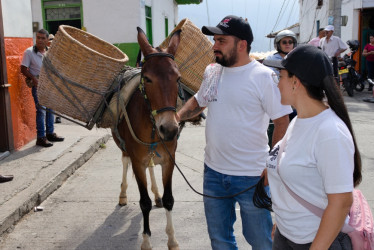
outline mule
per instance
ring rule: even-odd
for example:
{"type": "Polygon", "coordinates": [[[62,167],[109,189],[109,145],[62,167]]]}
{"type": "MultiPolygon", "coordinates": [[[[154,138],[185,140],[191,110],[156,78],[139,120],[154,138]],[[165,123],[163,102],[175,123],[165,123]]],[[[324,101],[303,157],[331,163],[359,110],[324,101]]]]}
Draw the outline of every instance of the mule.
{"type": "Polygon", "coordinates": [[[138,28],[138,42],[145,59],[141,73],[141,81],[139,87],[132,95],[126,107],[129,122],[122,118],[118,124],[117,129],[119,136],[112,130],[113,137],[117,145],[122,151],[123,175],[120,198],[120,205],[127,205],[126,191],[127,187],[127,170],[131,164],[137,182],[140,195],[140,206],[143,216],[144,228],[141,249],[147,250],[152,249],[150,241],[151,233],[149,222],[149,217],[152,206],[152,202],[147,191],[147,184],[146,169],[150,167],[152,191],[155,195],[156,205],[165,207],[167,220],[166,231],[168,238],[168,248],[175,250],[180,248],[174,234],[174,228],[172,220],[172,212],[174,201],[172,190],[172,181],[175,153],[177,145],[178,123],[176,119],[176,105],[178,94],[178,81],[180,77],[180,73],[174,60],[174,56],[180,41],[180,32],[176,32],[171,38],[167,49],[154,48],[150,45],[143,30],[138,28]],[[159,192],[154,177],[153,167],[156,163],[162,166],[162,179],[164,190],[162,198],[159,192]],[[126,145],[124,149],[120,140],[126,145]]]}

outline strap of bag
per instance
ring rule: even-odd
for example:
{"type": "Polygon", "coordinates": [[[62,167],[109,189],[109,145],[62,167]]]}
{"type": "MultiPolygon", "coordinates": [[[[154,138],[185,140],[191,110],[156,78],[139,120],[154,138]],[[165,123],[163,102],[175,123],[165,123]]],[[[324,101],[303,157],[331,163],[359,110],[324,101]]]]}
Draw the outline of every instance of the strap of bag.
{"type": "MultiPolygon", "coordinates": [[[[283,153],[288,137],[289,130],[288,129],[286,133],[284,136],[280,145],[280,146],[277,159],[277,172],[282,182],[287,190],[295,200],[296,200],[302,205],[315,215],[321,218],[325,210],[321,208],[316,206],[309,202],[304,199],[291,190],[291,189],[282,178],[279,172],[280,165],[279,163],[282,152],[283,153]]],[[[351,226],[345,223],[342,229],[342,232],[346,233],[351,232],[354,230],[351,226]]]]}

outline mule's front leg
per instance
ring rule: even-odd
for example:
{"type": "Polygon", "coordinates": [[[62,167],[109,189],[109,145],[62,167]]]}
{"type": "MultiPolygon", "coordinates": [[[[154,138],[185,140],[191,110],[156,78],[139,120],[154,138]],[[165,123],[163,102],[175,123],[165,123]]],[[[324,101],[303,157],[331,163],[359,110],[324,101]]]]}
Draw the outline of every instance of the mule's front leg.
{"type": "Polygon", "coordinates": [[[155,197],[155,202],[157,207],[163,207],[161,196],[158,189],[157,182],[156,182],[154,170],[155,166],[149,166],[148,168],[149,170],[151,182],[151,189],[155,197]]]}
{"type": "Polygon", "coordinates": [[[174,203],[174,199],[172,193],[172,176],[173,168],[171,168],[171,170],[165,172],[164,167],[163,170],[163,176],[164,190],[164,194],[162,199],[163,205],[166,211],[167,224],[166,227],[166,233],[168,236],[168,246],[169,250],[179,250],[179,245],[175,237],[174,226],[173,227],[172,214],[172,210],[174,203]]]}
{"type": "Polygon", "coordinates": [[[133,169],[137,182],[140,194],[140,207],[142,211],[144,224],[143,227],[144,228],[143,233],[143,241],[141,247],[142,250],[151,250],[152,248],[150,241],[151,233],[149,225],[149,217],[152,206],[152,202],[148,194],[147,187],[147,182],[145,170],[146,169],[141,166],[136,166],[133,162],[133,169]]]}
{"type": "Polygon", "coordinates": [[[127,193],[126,193],[128,185],[127,182],[127,174],[128,168],[131,162],[131,161],[130,157],[126,156],[122,156],[123,169],[123,173],[121,186],[121,190],[119,198],[119,204],[120,206],[124,206],[127,205],[127,193]]]}

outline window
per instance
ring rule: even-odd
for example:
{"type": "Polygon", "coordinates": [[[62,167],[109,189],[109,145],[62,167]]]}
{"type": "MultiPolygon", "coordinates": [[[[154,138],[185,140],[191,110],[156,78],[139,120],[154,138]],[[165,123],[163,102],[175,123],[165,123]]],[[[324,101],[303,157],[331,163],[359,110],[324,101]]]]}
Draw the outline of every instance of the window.
{"type": "Polygon", "coordinates": [[[150,6],[145,6],[145,10],[146,24],[146,34],[148,38],[149,43],[152,45],[153,45],[152,26],[152,10],[150,6]]]}
{"type": "Polygon", "coordinates": [[[165,17],[165,37],[167,37],[169,33],[168,30],[168,19],[169,18],[165,17]]]}

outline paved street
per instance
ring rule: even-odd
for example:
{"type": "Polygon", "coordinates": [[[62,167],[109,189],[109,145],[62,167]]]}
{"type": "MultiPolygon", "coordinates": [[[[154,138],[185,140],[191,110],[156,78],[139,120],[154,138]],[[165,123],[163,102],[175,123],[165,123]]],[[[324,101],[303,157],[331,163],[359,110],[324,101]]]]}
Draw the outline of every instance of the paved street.
{"type": "MultiPolygon", "coordinates": [[[[0,243],[0,249],[129,249],[140,249],[142,228],[142,216],[139,206],[139,196],[135,179],[131,170],[128,174],[129,185],[128,192],[129,204],[124,207],[117,206],[122,173],[121,154],[111,138],[106,144],[106,147],[101,149],[69,178],[60,188],[46,199],[40,206],[44,207],[44,211],[28,213],[15,227],[13,231],[5,236],[0,243]]],[[[176,237],[180,244],[180,248],[193,250],[211,249],[207,233],[201,197],[192,192],[175,168],[173,180],[173,190],[175,201],[173,214],[176,237]]],[[[355,98],[345,97],[346,102],[352,119],[363,161],[364,178],[360,188],[368,199],[373,211],[374,205],[374,172],[373,168],[374,158],[374,127],[372,123],[374,116],[373,110],[374,104],[361,102],[362,98],[370,96],[366,89],[363,93],[356,93],[355,98]]],[[[197,190],[202,191],[204,132],[204,126],[189,126],[183,132],[178,145],[177,162],[180,167],[191,183],[197,190]]],[[[155,250],[167,249],[167,237],[165,231],[166,221],[164,209],[153,207],[150,218],[150,222],[152,234],[151,242],[155,250]]],[[[241,235],[240,226],[240,218],[239,213],[235,231],[239,245],[239,249],[250,249],[241,235]]],[[[162,191],[160,171],[156,170],[159,187],[162,191]]]]}

